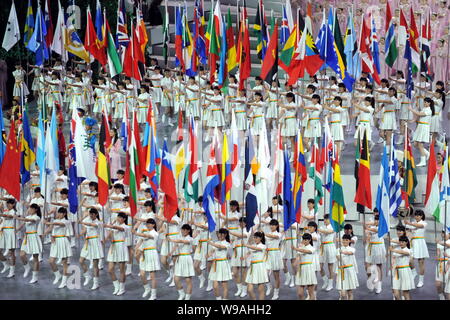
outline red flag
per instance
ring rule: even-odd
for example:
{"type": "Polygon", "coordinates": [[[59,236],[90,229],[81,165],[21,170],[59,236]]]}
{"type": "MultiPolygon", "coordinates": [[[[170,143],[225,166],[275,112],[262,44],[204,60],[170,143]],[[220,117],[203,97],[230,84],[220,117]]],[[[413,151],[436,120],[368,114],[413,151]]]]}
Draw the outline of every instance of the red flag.
{"type": "Polygon", "coordinates": [[[11,125],[7,143],[6,150],[2,164],[0,168],[0,187],[2,187],[18,201],[20,201],[20,167],[21,159],[20,148],[17,143],[16,133],[14,120],[11,120],[11,125]]]}
{"type": "Polygon", "coordinates": [[[423,203],[427,204],[429,197],[430,197],[433,181],[437,173],[436,157],[434,148],[435,142],[434,138],[431,144],[429,152],[430,154],[428,165],[427,178],[426,191],[425,202],[423,203]]]}
{"type": "Polygon", "coordinates": [[[370,48],[371,38],[371,33],[369,28],[366,24],[364,20],[362,22],[360,42],[361,61],[362,71],[371,74],[376,83],[379,84],[381,83],[379,76],[374,63],[370,48]]]}
{"type": "Polygon", "coordinates": [[[161,190],[164,194],[164,216],[169,222],[175,214],[178,208],[178,200],[176,190],[174,175],[170,162],[169,155],[166,142],[164,142],[161,170],[161,175],[160,186],[161,190]]]}
{"type": "Polygon", "coordinates": [[[123,67],[123,71],[127,77],[133,78],[140,81],[142,77],[139,71],[139,67],[138,62],[143,62],[142,52],[139,43],[137,43],[135,28],[132,23],[131,29],[132,31],[130,39],[130,43],[126,49],[123,67]]]}
{"type": "Polygon", "coordinates": [[[276,23],[274,30],[272,34],[262,66],[261,71],[261,78],[271,85],[272,81],[277,78],[278,66],[278,27],[276,23]]]}
{"type": "Polygon", "coordinates": [[[248,27],[247,23],[244,20],[241,24],[241,30],[239,34],[239,38],[238,51],[237,55],[239,60],[240,81],[239,88],[241,91],[244,87],[244,81],[250,76],[251,72],[251,64],[250,47],[250,43],[248,27]]]}
{"type": "Polygon", "coordinates": [[[46,0],[45,5],[44,16],[45,14],[45,20],[47,33],[45,37],[46,41],[47,47],[50,48],[53,42],[54,31],[52,22],[51,18],[50,1],[51,0],[46,0]]]}
{"type": "Polygon", "coordinates": [[[183,141],[183,125],[182,116],[182,112],[179,112],[178,121],[178,127],[177,132],[178,130],[178,136],[177,140],[178,142],[183,141]]]}
{"type": "Polygon", "coordinates": [[[369,147],[367,135],[367,130],[364,134],[363,144],[361,149],[359,162],[358,173],[358,179],[357,188],[355,196],[354,201],[359,204],[372,210],[372,197],[371,193],[370,170],[370,162],[369,147]]]}
{"type": "Polygon", "coordinates": [[[91,14],[89,9],[88,7],[87,16],[87,24],[85,36],[84,45],[87,51],[97,60],[104,66],[107,62],[106,55],[104,48],[99,48],[98,44],[96,40],[97,39],[97,35],[93,24],[91,14]]]}
{"type": "Polygon", "coordinates": [[[109,153],[108,151],[111,145],[112,141],[111,139],[107,117],[105,110],[102,110],[102,122],[100,130],[99,139],[99,150],[97,155],[96,170],[96,174],[98,178],[98,192],[99,204],[105,206],[108,200],[110,181],[109,158],[109,153]]]}

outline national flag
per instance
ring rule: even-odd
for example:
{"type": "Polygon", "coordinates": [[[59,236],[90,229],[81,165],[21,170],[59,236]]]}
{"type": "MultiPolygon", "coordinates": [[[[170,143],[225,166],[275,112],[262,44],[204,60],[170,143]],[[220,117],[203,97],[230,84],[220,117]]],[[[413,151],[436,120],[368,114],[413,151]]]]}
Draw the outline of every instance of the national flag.
{"type": "Polygon", "coordinates": [[[73,19],[75,19],[75,16],[67,18],[67,25],[64,29],[64,48],[69,52],[80,58],[86,62],[86,63],[90,63],[90,58],[89,54],[86,50],[77,33],[75,28],[73,19]]]}
{"type": "Polygon", "coordinates": [[[97,154],[96,169],[96,174],[98,178],[98,200],[100,205],[105,206],[108,200],[110,181],[109,153],[108,151],[111,146],[112,142],[109,129],[108,118],[105,107],[102,111],[102,121],[100,129],[99,138],[99,149],[97,154]]]}
{"type": "Polygon", "coordinates": [[[293,194],[292,188],[290,166],[288,152],[286,149],[284,152],[284,170],[283,193],[283,199],[284,231],[288,230],[296,220],[295,201],[293,194]]]}
{"type": "Polygon", "coordinates": [[[252,165],[255,161],[255,154],[253,138],[250,132],[246,142],[245,149],[245,156],[244,175],[245,179],[244,186],[245,210],[246,214],[246,226],[247,232],[255,225],[254,221],[258,211],[257,199],[256,195],[255,184],[255,179],[253,171],[252,165]]]}
{"type": "Polygon", "coordinates": [[[376,26],[375,21],[373,16],[372,14],[371,21],[371,47],[370,45],[372,55],[373,57],[375,67],[378,73],[379,75],[381,71],[381,70],[379,58],[379,50],[378,39],[376,31],[376,26]]]}
{"type": "MultiPolygon", "coordinates": [[[[38,121],[38,130],[36,146],[36,162],[39,170],[40,180],[40,185],[42,191],[44,186],[43,183],[43,179],[45,175],[45,170],[43,170],[45,167],[45,133],[43,117],[43,110],[42,108],[39,112],[38,121]]],[[[3,124],[3,120],[1,123],[3,124]]],[[[1,113],[0,116],[1,118],[1,113]]]]}
{"type": "Polygon", "coordinates": [[[49,60],[49,54],[47,46],[45,37],[47,33],[46,27],[43,15],[40,7],[38,7],[35,23],[35,28],[33,33],[31,37],[28,42],[27,49],[28,49],[36,54],[35,59],[36,65],[41,66],[44,64],[44,60],[49,60]]]}
{"type": "Polygon", "coordinates": [[[227,47],[228,50],[227,55],[227,61],[228,71],[230,71],[234,69],[237,65],[237,56],[235,43],[234,38],[234,30],[232,25],[231,12],[229,7],[227,17],[227,27],[226,31],[227,47]]]}
{"type": "Polygon", "coordinates": [[[46,131],[45,144],[45,176],[43,182],[44,187],[43,187],[42,191],[46,197],[50,199],[52,192],[53,187],[55,183],[59,169],[60,163],[59,154],[59,150],[57,134],[57,126],[56,109],[57,108],[53,107],[52,115],[50,124],[46,131]]]}
{"type": "Polygon", "coordinates": [[[218,167],[216,161],[216,156],[215,152],[214,143],[212,143],[210,147],[210,155],[207,169],[205,186],[203,194],[203,201],[202,205],[206,215],[208,223],[208,228],[209,232],[213,232],[216,226],[215,213],[216,209],[215,202],[215,191],[216,187],[220,184],[218,167]]]}
{"type": "MultiPolygon", "coordinates": [[[[291,0],[286,0],[284,8],[287,21],[288,29],[289,27],[289,31],[291,34],[295,27],[294,24],[293,14],[291,4],[291,0]]],[[[309,3],[308,4],[309,6],[309,3]]]]}
{"type": "MultiPolygon", "coordinates": [[[[32,2],[31,0],[28,0],[27,13],[25,22],[24,33],[24,37],[23,41],[25,46],[27,46],[30,39],[34,31],[35,24],[34,19],[33,13],[32,2]]],[[[14,6],[14,2],[13,0],[13,4],[14,6]]]]}
{"type": "Polygon", "coordinates": [[[334,13],[333,34],[334,39],[337,53],[339,54],[345,67],[347,67],[346,62],[347,62],[346,53],[345,55],[344,45],[341,32],[337,14],[337,10],[335,8],[334,13]]]}
{"type": "Polygon", "coordinates": [[[73,134],[71,130],[70,135],[70,142],[68,148],[68,162],[69,166],[68,173],[68,191],[69,211],[74,214],[77,213],[78,207],[78,184],[84,179],[78,179],[77,174],[76,157],[76,153],[75,146],[73,140],[73,134]]]}
{"type": "Polygon", "coordinates": [[[231,173],[230,152],[229,154],[228,141],[227,135],[225,132],[223,136],[222,150],[222,154],[221,177],[221,204],[224,204],[226,200],[230,200],[231,198],[232,178],[231,173]]]}
{"type": "Polygon", "coordinates": [[[407,196],[405,200],[407,208],[409,208],[409,204],[414,203],[416,197],[415,193],[415,189],[418,183],[413,155],[410,140],[408,135],[405,135],[405,150],[404,152],[405,164],[404,166],[405,170],[403,188],[407,196]]]}
{"type": "Polygon", "coordinates": [[[51,50],[59,55],[60,55],[63,62],[67,62],[68,58],[67,50],[65,48],[65,32],[66,28],[65,24],[64,13],[60,3],[60,1],[58,1],[58,15],[56,27],[54,34],[53,41],[51,45],[51,50]]]}
{"type": "Polygon", "coordinates": [[[32,165],[35,161],[36,157],[34,150],[33,138],[31,133],[28,119],[27,110],[24,108],[22,118],[22,126],[20,143],[21,149],[21,167],[20,169],[22,186],[26,184],[31,178],[30,174],[32,165]]]}
{"type": "Polygon", "coordinates": [[[227,56],[228,46],[227,48],[226,29],[226,24],[223,20],[220,41],[221,39],[220,50],[220,60],[218,76],[218,84],[222,91],[225,95],[228,93],[228,81],[227,77],[228,73],[227,56]]]}
{"type": "Polygon", "coordinates": [[[448,211],[446,208],[446,201],[450,200],[450,188],[449,173],[448,150],[447,144],[445,147],[443,168],[441,185],[440,190],[440,201],[439,210],[434,210],[433,215],[437,222],[444,223],[448,233],[450,230],[450,217],[448,211]]]}
{"type": "MultiPolygon", "coordinates": [[[[370,155],[368,139],[366,130],[364,133],[360,155],[358,167],[357,180],[357,188],[354,200],[359,205],[372,209],[372,196],[370,176],[370,155]]],[[[358,136],[358,146],[360,141],[358,136]]]]}
{"type": "Polygon", "coordinates": [[[4,126],[3,110],[2,109],[3,107],[1,99],[0,100],[0,168],[3,161],[5,154],[6,150],[6,146],[5,142],[6,134],[4,126]]]}
{"type": "Polygon", "coordinates": [[[147,115],[146,123],[143,140],[143,145],[145,157],[145,165],[143,174],[147,176],[151,189],[151,193],[153,198],[157,198],[158,193],[159,181],[159,174],[158,167],[161,161],[161,157],[159,151],[157,147],[156,134],[156,125],[154,119],[153,110],[153,106],[150,98],[149,104],[148,117],[147,115]]]}
{"type": "Polygon", "coordinates": [[[278,27],[276,23],[273,33],[272,33],[270,42],[266,52],[265,58],[264,58],[261,70],[261,78],[271,85],[272,81],[277,80],[278,70],[278,27]]]}
{"type": "Polygon", "coordinates": [[[160,186],[161,190],[164,194],[164,216],[169,222],[175,214],[178,209],[178,199],[175,185],[175,181],[173,172],[172,167],[170,161],[170,155],[168,152],[167,141],[164,141],[162,157],[161,173],[161,177],[160,186]]]}
{"type": "Polygon", "coordinates": [[[140,62],[142,63],[143,59],[142,54],[139,43],[136,37],[136,30],[134,27],[133,23],[131,23],[131,40],[125,52],[125,56],[123,66],[123,70],[125,75],[136,80],[141,81],[142,77],[140,70],[139,63],[140,62]]]}
{"type": "Polygon", "coordinates": [[[126,107],[123,113],[123,116],[121,124],[120,133],[120,137],[122,141],[122,148],[124,152],[127,152],[128,148],[128,138],[129,126],[130,126],[129,122],[128,107],[126,107]]]}
{"type": "MultiPolygon", "coordinates": [[[[129,142],[127,158],[127,167],[129,190],[129,202],[130,206],[131,216],[134,217],[137,212],[138,194],[138,190],[140,187],[140,182],[139,157],[138,144],[140,144],[139,139],[136,139],[136,132],[139,136],[139,126],[135,124],[137,124],[136,112],[133,112],[133,123],[131,127],[129,133],[130,142],[129,142]]],[[[173,187],[175,187],[175,184],[173,180],[173,187]]]]}
{"type": "Polygon", "coordinates": [[[380,168],[379,181],[377,192],[376,206],[379,211],[379,217],[378,236],[381,237],[385,234],[389,232],[390,225],[389,221],[390,217],[390,208],[389,185],[389,167],[387,149],[385,144],[384,146],[382,160],[380,168]]]}
{"type": "Polygon", "coordinates": [[[96,37],[95,42],[97,43],[97,47],[100,49],[106,46],[105,35],[105,30],[106,30],[103,18],[103,14],[101,8],[101,6],[99,0],[97,0],[96,3],[96,10],[95,25],[95,29],[96,37]]]}
{"type": "Polygon", "coordinates": [[[148,43],[148,39],[147,28],[146,28],[141,9],[138,7],[136,11],[136,18],[137,20],[136,25],[136,29],[137,39],[139,44],[140,50],[140,54],[138,55],[142,58],[141,62],[145,65],[145,55],[146,47],[148,43]]]}
{"type": "Polygon", "coordinates": [[[72,115],[72,125],[75,126],[74,135],[74,141],[76,153],[77,173],[77,178],[84,178],[91,181],[97,181],[97,177],[95,173],[95,156],[94,151],[89,142],[85,127],[76,110],[74,108],[72,115]]]}
{"type": "Polygon", "coordinates": [[[344,227],[346,210],[343,190],[342,185],[343,187],[340,171],[339,158],[337,154],[336,157],[333,161],[333,180],[331,188],[330,201],[330,207],[331,217],[330,221],[334,231],[339,233],[344,227]]]}
{"type": "Polygon", "coordinates": [[[213,83],[215,79],[216,67],[216,62],[220,56],[220,52],[221,40],[224,35],[223,32],[223,23],[222,16],[220,8],[220,1],[217,1],[215,5],[213,19],[211,26],[210,32],[209,53],[210,80],[211,83],[213,83]]]}
{"type": "Polygon", "coordinates": [[[431,35],[430,12],[421,27],[422,29],[420,43],[420,47],[421,53],[420,58],[420,71],[426,74],[429,79],[432,80],[432,75],[430,67],[430,63],[431,51],[430,53],[431,39],[432,39],[431,35]]]}
{"type": "MultiPolygon", "coordinates": [[[[180,175],[186,165],[185,158],[185,151],[184,144],[181,140],[180,145],[175,155],[175,178],[177,182],[178,180],[180,175]]],[[[181,190],[178,190],[178,192],[181,192],[181,190]]]]}
{"type": "Polygon", "coordinates": [[[301,134],[300,130],[298,130],[296,146],[296,149],[294,165],[294,183],[293,192],[295,212],[295,217],[297,222],[300,222],[302,213],[301,209],[302,209],[301,205],[302,195],[304,187],[304,183],[306,182],[307,178],[306,165],[303,147],[303,143],[301,134]]]}
{"type": "MultiPolygon", "coordinates": [[[[208,22],[205,33],[205,46],[206,54],[209,58],[209,52],[211,36],[213,26],[214,16],[214,11],[212,10],[210,10],[210,14],[209,17],[208,22]]],[[[211,0],[211,9],[214,7],[214,2],[215,1],[211,0]]]]}
{"type": "Polygon", "coordinates": [[[297,35],[297,26],[296,24],[293,30],[282,46],[282,49],[279,56],[279,61],[280,67],[281,67],[287,72],[289,72],[292,59],[293,59],[296,47],[297,35]]]}
{"type": "Polygon", "coordinates": [[[435,152],[435,140],[433,139],[429,149],[430,155],[428,165],[425,201],[425,209],[427,213],[431,213],[434,217],[440,216],[440,197],[439,174],[437,168],[435,152]]]}
{"type": "Polygon", "coordinates": [[[44,17],[47,33],[46,38],[45,36],[47,47],[50,49],[53,42],[53,38],[54,30],[52,21],[51,16],[50,4],[50,0],[45,0],[44,17]]]}
{"type": "Polygon", "coordinates": [[[20,201],[20,169],[21,155],[17,141],[16,134],[16,130],[14,121],[12,118],[10,126],[10,130],[7,143],[5,155],[2,164],[0,168],[0,186],[4,189],[10,194],[18,201],[20,201]]]}
{"type": "Polygon", "coordinates": [[[117,47],[119,49],[124,48],[122,47],[127,47],[130,41],[128,34],[127,27],[126,13],[124,0],[118,0],[117,19],[116,37],[117,47]]]}
{"type": "Polygon", "coordinates": [[[396,44],[395,31],[395,26],[390,6],[389,1],[387,1],[386,14],[386,22],[385,29],[386,33],[385,46],[385,61],[387,65],[392,68],[397,57],[398,56],[398,52],[396,44]]]}
{"type": "Polygon", "coordinates": [[[273,163],[273,177],[272,182],[273,180],[272,186],[273,186],[271,194],[275,194],[277,195],[282,193],[282,184],[284,177],[284,168],[283,149],[283,145],[281,133],[281,125],[279,125],[277,129],[277,138],[275,148],[275,152],[273,163]]]}
{"type": "Polygon", "coordinates": [[[14,3],[14,1],[13,0],[11,7],[9,16],[6,27],[5,33],[3,38],[2,47],[7,51],[9,51],[20,39],[20,32],[18,22],[17,15],[14,3]]]}
{"type": "Polygon", "coordinates": [[[121,60],[115,47],[114,40],[110,30],[108,22],[106,20],[107,30],[107,57],[109,68],[110,74],[112,78],[121,73],[122,73],[123,69],[122,65],[121,60]]]}
{"type": "Polygon", "coordinates": [[[257,11],[255,16],[254,29],[255,34],[257,37],[257,47],[256,47],[258,58],[263,61],[266,53],[268,38],[267,31],[265,14],[263,5],[262,0],[258,0],[258,4],[257,11]]]}
{"type": "Polygon", "coordinates": [[[412,63],[412,69],[413,73],[416,73],[420,68],[420,62],[419,41],[419,32],[415,21],[414,14],[412,6],[410,8],[410,14],[411,22],[409,30],[409,37],[411,53],[412,63]]]}
{"type": "Polygon", "coordinates": [[[205,23],[203,7],[203,0],[195,0],[194,15],[194,59],[195,63],[194,66],[197,67],[199,63],[206,65],[207,61],[206,47],[205,36],[205,23]]]}
{"type": "Polygon", "coordinates": [[[318,203],[322,204],[322,199],[324,194],[323,190],[322,181],[322,175],[319,169],[319,152],[317,143],[317,139],[315,137],[311,152],[311,160],[309,168],[310,172],[309,173],[310,178],[312,178],[314,183],[314,193],[315,207],[314,207],[316,214],[318,210],[318,203]]]}
{"type": "Polygon", "coordinates": [[[358,73],[357,69],[359,56],[358,52],[357,39],[356,33],[354,28],[353,11],[352,9],[348,17],[347,23],[347,27],[344,40],[344,51],[346,58],[346,66],[349,73],[356,78],[356,76],[358,73]]]}
{"type": "Polygon", "coordinates": [[[400,7],[400,23],[398,31],[398,45],[401,46],[405,47],[406,45],[407,37],[409,33],[409,29],[407,21],[402,9],[400,7]]]}
{"type": "Polygon", "coordinates": [[[396,155],[396,151],[394,147],[393,141],[391,138],[391,144],[389,160],[389,184],[390,206],[390,215],[394,217],[398,217],[399,208],[402,202],[402,196],[400,178],[398,162],[396,155]]]}
{"type": "Polygon", "coordinates": [[[268,136],[265,121],[262,125],[261,131],[259,133],[258,145],[256,153],[257,153],[253,173],[256,173],[255,186],[256,193],[258,202],[258,206],[261,211],[269,208],[271,201],[269,196],[269,192],[271,183],[270,180],[272,176],[272,173],[270,169],[270,150],[268,140],[268,136]]]}
{"type": "Polygon", "coordinates": [[[194,60],[194,43],[189,27],[187,15],[187,8],[184,8],[182,20],[183,22],[182,44],[182,48],[183,58],[186,75],[191,76],[195,76],[197,73],[197,66],[194,64],[198,61],[194,60]]]}
{"type": "Polygon", "coordinates": [[[198,145],[197,130],[195,122],[193,117],[191,115],[189,123],[189,150],[190,160],[188,161],[188,165],[186,169],[187,183],[185,189],[185,196],[187,203],[194,199],[194,202],[197,202],[199,195],[199,181],[200,169],[198,165],[198,145]]]}
{"type": "MultiPolygon", "coordinates": [[[[239,90],[242,90],[244,87],[244,81],[250,77],[251,71],[250,43],[248,25],[246,19],[243,19],[241,23],[241,29],[239,35],[238,45],[238,49],[237,53],[239,61],[238,66],[239,64],[239,90]]],[[[245,6],[243,12],[245,12],[245,6]]]]}
{"type": "Polygon", "coordinates": [[[408,37],[407,41],[406,42],[405,53],[404,57],[407,61],[407,74],[406,81],[405,85],[406,95],[408,99],[412,99],[412,91],[414,90],[413,71],[413,67],[412,54],[410,38],[408,37]]]}
{"type": "Polygon", "coordinates": [[[180,66],[182,70],[185,70],[185,67],[183,57],[183,24],[182,19],[181,10],[180,6],[177,6],[175,12],[175,62],[175,66],[180,66]]]}
{"type": "Polygon", "coordinates": [[[163,33],[163,51],[164,63],[166,67],[168,65],[169,47],[170,42],[169,27],[169,18],[167,0],[165,0],[164,9],[163,33]]]}
{"type": "Polygon", "coordinates": [[[286,12],[286,8],[284,5],[283,8],[281,28],[280,43],[280,44],[282,48],[287,41],[290,35],[290,31],[289,29],[287,17],[286,12]]]}
{"type": "Polygon", "coordinates": [[[232,182],[234,187],[240,186],[241,180],[241,173],[240,171],[241,165],[239,154],[239,133],[237,128],[235,112],[236,111],[232,110],[232,116],[230,128],[231,133],[232,157],[231,164],[232,182]]]}
{"type": "MultiPolygon", "coordinates": [[[[86,50],[97,60],[103,65],[105,65],[107,61],[104,48],[102,44],[104,42],[97,39],[98,35],[96,31],[92,22],[92,18],[91,13],[88,6],[87,13],[87,24],[84,43],[86,50]]],[[[98,22],[97,19],[99,14],[97,9],[96,25],[104,22],[98,22]]],[[[101,17],[101,10],[100,15],[101,17]]]]}
{"type": "Polygon", "coordinates": [[[366,72],[370,74],[377,84],[381,83],[378,72],[375,65],[372,54],[371,49],[371,32],[366,23],[363,16],[362,18],[361,34],[360,37],[359,48],[361,60],[361,68],[362,72],[366,72]]]}

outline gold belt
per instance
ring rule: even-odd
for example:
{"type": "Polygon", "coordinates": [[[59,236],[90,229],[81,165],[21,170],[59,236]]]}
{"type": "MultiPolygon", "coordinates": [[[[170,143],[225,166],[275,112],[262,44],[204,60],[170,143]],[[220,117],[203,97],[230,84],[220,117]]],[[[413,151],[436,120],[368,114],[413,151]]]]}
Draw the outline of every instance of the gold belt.
{"type": "Polygon", "coordinates": [[[348,264],[350,265],[344,265],[339,267],[341,270],[341,274],[342,280],[345,280],[345,269],[352,267],[353,267],[353,264],[348,264]]]}
{"type": "Polygon", "coordinates": [[[399,271],[397,270],[402,269],[410,268],[410,265],[404,265],[402,266],[397,266],[395,267],[396,271],[396,278],[398,281],[399,277],[399,271]]]}
{"type": "Polygon", "coordinates": [[[225,258],[221,258],[219,259],[214,259],[213,262],[214,272],[216,272],[216,268],[217,262],[223,261],[227,261],[229,259],[225,258]]]}

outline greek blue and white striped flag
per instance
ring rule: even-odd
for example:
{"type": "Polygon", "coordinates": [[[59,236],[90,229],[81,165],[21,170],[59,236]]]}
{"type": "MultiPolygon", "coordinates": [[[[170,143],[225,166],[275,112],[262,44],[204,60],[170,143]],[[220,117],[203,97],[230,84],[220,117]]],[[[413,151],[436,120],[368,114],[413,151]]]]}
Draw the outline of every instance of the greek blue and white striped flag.
{"type": "Polygon", "coordinates": [[[400,179],[398,163],[396,156],[396,151],[393,144],[393,138],[391,138],[391,144],[389,162],[389,173],[390,183],[389,187],[390,201],[390,215],[397,217],[399,208],[401,204],[402,200],[400,179]]]}
{"type": "Polygon", "coordinates": [[[384,145],[384,148],[382,160],[380,168],[380,177],[377,193],[376,206],[379,211],[379,217],[378,236],[381,237],[389,231],[390,200],[390,193],[389,189],[390,185],[389,178],[389,165],[386,145],[384,145]]]}

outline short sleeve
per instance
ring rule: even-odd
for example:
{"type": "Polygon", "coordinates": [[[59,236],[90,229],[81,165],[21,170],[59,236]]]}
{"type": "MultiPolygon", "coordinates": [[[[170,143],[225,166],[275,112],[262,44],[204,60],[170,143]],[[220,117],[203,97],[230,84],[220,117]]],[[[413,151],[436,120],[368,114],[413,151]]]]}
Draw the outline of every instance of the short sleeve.
{"type": "Polygon", "coordinates": [[[263,244],[261,243],[257,245],[257,249],[258,248],[263,250],[266,249],[266,246],[263,244]]]}
{"type": "Polygon", "coordinates": [[[158,240],[159,235],[157,231],[153,230],[150,232],[150,234],[156,242],[157,238],[158,240]]]}

